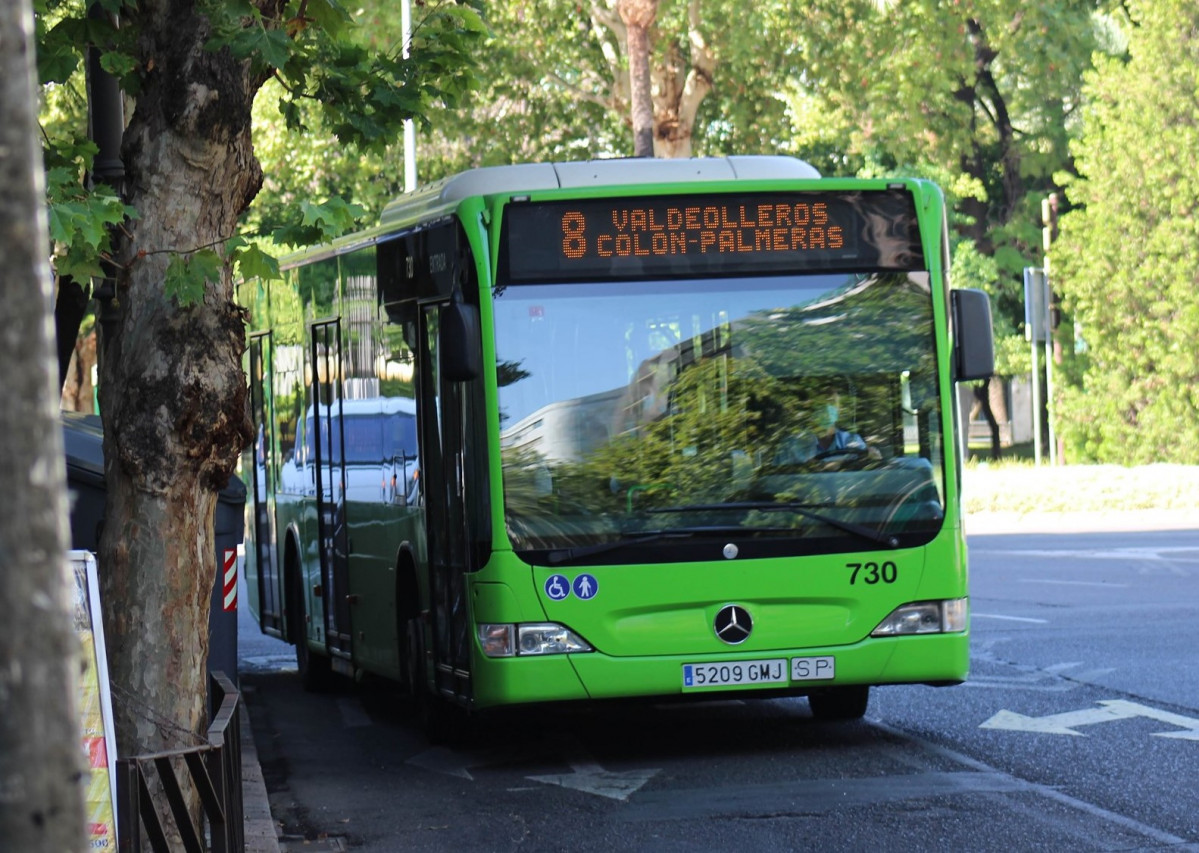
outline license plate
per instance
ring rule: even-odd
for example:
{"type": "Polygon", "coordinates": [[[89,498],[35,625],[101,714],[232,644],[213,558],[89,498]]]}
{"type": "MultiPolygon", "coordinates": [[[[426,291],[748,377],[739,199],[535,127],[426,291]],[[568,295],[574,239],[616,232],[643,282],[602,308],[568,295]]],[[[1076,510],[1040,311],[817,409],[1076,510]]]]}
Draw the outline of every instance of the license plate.
{"type": "Polygon", "coordinates": [[[714,663],[704,663],[684,664],[682,668],[683,689],[700,689],[704,688],[788,683],[788,665],[785,659],[762,660],[714,663]]]}
{"type": "Polygon", "coordinates": [[[791,680],[798,681],[832,680],[835,675],[835,658],[831,656],[815,656],[791,658],[791,680]]]}

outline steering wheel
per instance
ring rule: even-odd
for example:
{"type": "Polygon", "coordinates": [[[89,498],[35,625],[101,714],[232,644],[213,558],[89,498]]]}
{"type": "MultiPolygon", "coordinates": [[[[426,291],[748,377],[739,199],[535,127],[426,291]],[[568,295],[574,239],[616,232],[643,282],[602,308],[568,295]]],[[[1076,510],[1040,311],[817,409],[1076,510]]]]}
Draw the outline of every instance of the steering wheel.
{"type": "Polygon", "coordinates": [[[828,459],[834,457],[848,457],[856,459],[864,457],[869,455],[869,448],[846,447],[841,448],[831,448],[814,454],[811,459],[816,461],[828,459]]]}

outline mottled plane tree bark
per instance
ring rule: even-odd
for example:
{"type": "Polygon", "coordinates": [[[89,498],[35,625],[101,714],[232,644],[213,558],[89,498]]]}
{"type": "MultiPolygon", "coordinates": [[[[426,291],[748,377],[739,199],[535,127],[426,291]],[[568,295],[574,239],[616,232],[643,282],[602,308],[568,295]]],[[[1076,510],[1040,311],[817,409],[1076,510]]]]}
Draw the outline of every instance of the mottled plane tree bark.
{"type": "Polygon", "coordinates": [[[657,14],[657,0],[619,0],[617,7],[620,18],[625,27],[631,101],[630,108],[634,145],[633,156],[638,157],[652,157],[654,153],[654,110],[650,68],[650,31],[657,14]]]}

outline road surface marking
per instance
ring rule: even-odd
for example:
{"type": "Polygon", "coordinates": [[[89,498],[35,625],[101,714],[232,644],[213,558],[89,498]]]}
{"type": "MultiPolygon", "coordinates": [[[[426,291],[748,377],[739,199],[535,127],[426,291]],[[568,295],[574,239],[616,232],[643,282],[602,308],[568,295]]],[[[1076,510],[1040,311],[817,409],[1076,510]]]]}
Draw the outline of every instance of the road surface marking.
{"type": "Polygon", "coordinates": [[[661,770],[647,769],[623,771],[609,771],[600,766],[586,751],[580,742],[572,737],[557,737],[550,739],[556,743],[556,748],[572,769],[570,773],[529,776],[525,778],[541,783],[560,786],[621,801],[625,801],[661,770]]]}
{"type": "Polygon", "coordinates": [[[889,725],[877,719],[868,719],[869,723],[880,730],[909,740],[920,745],[930,752],[945,757],[974,770],[993,773],[1020,781],[1031,791],[1044,797],[1097,818],[1114,824],[1152,839],[1163,845],[1182,847],[1188,840],[1165,831],[1066,794],[1053,787],[1012,777],[983,762],[977,760],[965,754],[925,739],[916,734],[889,725]]]}
{"type": "Polygon", "coordinates": [[[555,774],[525,777],[533,781],[564,787],[621,801],[625,801],[661,770],[655,769],[620,771],[610,771],[593,762],[571,762],[571,774],[555,774]]]}
{"type": "Polygon", "coordinates": [[[1105,700],[1098,703],[1101,707],[1084,709],[1039,717],[1033,717],[1002,709],[982,724],[979,728],[1085,736],[1082,732],[1074,731],[1075,727],[1117,720],[1144,717],[1179,727],[1183,731],[1155,732],[1153,736],[1199,741],[1199,719],[1185,716],[1125,700],[1105,700]]]}
{"type": "Polygon", "coordinates": [[[1032,583],[1058,585],[1085,586],[1116,588],[1125,588],[1129,584],[1094,581],[1083,581],[1061,580],[1039,579],[1020,579],[1019,582],[1024,583],[1032,583]]]}
{"type": "Polygon", "coordinates": [[[1024,617],[975,612],[971,614],[973,618],[994,619],[999,620],[1021,622],[1039,624],[1047,624],[1048,620],[1036,618],[1024,617]]]}

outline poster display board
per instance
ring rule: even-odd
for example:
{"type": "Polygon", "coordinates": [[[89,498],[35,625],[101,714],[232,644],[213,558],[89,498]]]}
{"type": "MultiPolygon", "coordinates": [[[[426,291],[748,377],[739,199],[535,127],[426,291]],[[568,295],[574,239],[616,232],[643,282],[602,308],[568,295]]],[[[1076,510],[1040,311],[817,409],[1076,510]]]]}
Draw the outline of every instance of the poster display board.
{"type": "Polygon", "coordinates": [[[82,663],[78,702],[82,734],[82,747],[88,762],[90,776],[86,785],[85,802],[89,847],[93,850],[117,850],[115,807],[115,775],[116,748],[108,673],[95,558],[89,551],[76,550],[69,553],[74,579],[74,626],[81,643],[82,663]]]}

